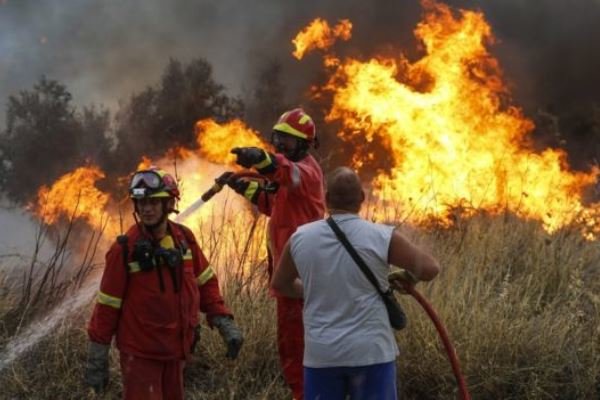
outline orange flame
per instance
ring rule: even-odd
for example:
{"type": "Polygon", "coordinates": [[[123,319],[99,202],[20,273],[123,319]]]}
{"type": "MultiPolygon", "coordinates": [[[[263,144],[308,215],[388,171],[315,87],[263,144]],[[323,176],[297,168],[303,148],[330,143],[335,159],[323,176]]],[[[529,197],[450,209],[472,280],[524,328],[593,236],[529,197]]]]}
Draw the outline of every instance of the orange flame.
{"type": "Polygon", "coordinates": [[[38,201],[36,212],[46,224],[53,224],[63,215],[83,218],[93,226],[99,227],[102,222],[106,217],[104,209],[110,197],[96,188],[95,183],[106,176],[96,165],[88,167],[81,167],[59,178],[50,188],[43,186],[38,191],[38,201]]]}
{"type": "MultiPolygon", "coordinates": [[[[224,172],[223,167],[217,164],[233,164],[235,156],[230,153],[231,148],[238,146],[257,146],[272,152],[272,147],[263,141],[256,132],[248,128],[239,119],[220,125],[208,118],[197,122],[198,142],[201,148],[198,155],[188,148],[178,147],[168,149],[164,155],[156,160],[143,156],[136,169],[146,169],[154,165],[168,171],[172,169],[173,159],[181,160],[177,165],[181,195],[179,206],[183,209],[200,197],[202,193],[212,186],[215,178],[224,172]]],[[[95,188],[95,182],[106,176],[97,166],[79,168],[58,179],[50,188],[43,186],[38,193],[38,201],[34,212],[48,224],[53,224],[62,216],[83,218],[92,226],[97,229],[107,222],[108,205],[109,195],[95,188]]],[[[190,221],[199,222],[212,214],[211,207],[207,207],[190,221]]],[[[104,229],[111,234],[117,231],[118,215],[104,229]]],[[[129,177],[121,177],[116,179],[121,187],[128,182],[129,177]]]]}
{"type": "MultiPolygon", "coordinates": [[[[411,217],[416,223],[432,216],[446,218],[456,206],[494,211],[506,208],[522,216],[541,220],[549,232],[574,221],[579,215],[592,212],[583,205],[582,190],[595,182],[600,173],[596,167],[590,173],[570,172],[564,151],[548,149],[537,155],[533,150],[528,137],[534,126],[517,107],[509,104],[508,91],[502,82],[502,73],[497,61],[488,52],[485,45],[493,41],[490,27],[481,13],[462,10],[455,16],[447,6],[431,1],[422,1],[426,11],[425,19],[416,27],[415,34],[424,44],[425,55],[413,64],[401,55],[398,59],[372,59],[364,62],[354,59],[332,61],[331,55],[326,58],[326,66],[334,71],[325,89],[333,92],[333,104],[327,118],[341,120],[345,130],[340,135],[343,140],[355,140],[361,134],[367,142],[376,140],[385,148],[392,162],[392,171],[378,175],[375,181],[376,194],[380,199],[401,205],[412,212],[411,217]]],[[[374,154],[357,154],[355,158],[357,167],[374,154]]],[[[593,209],[600,210],[600,205],[592,205],[593,209]]]]}
{"type": "Polygon", "coordinates": [[[146,156],[142,156],[142,160],[138,163],[138,165],[136,169],[137,171],[146,170],[150,168],[153,164],[151,159],[150,158],[146,156]]]}
{"type": "Polygon", "coordinates": [[[197,141],[200,148],[200,155],[207,160],[215,163],[233,165],[235,160],[235,155],[230,153],[231,149],[237,147],[259,147],[269,151],[272,150],[271,146],[262,140],[257,132],[250,129],[241,121],[237,119],[222,125],[217,124],[214,120],[209,119],[197,121],[196,126],[197,141]]]}
{"type": "Polygon", "coordinates": [[[352,25],[350,21],[346,19],[340,21],[335,27],[331,28],[327,22],[320,18],[316,18],[293,39],[292,41],[296,49],[293,54],[297,59],[301,59],[309,51],[316,48],[321,49],[326,49],[333,45],[338,37],[343,40],[349,40],[351,36],[352,25]]]}

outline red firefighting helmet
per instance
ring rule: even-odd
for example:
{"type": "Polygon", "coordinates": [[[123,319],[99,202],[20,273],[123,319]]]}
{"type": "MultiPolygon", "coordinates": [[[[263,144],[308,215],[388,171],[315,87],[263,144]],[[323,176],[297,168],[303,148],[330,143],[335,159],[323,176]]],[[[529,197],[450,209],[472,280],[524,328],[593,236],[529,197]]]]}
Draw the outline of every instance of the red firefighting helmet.
{"type": "Polygon", "coordinates": [[[277,122],[273,127],[273,131],[281,132],[300,138],[312,143],[316,138],[316,131],[314,123],[311,117],[300,108],[298,108],[288,111],[281,115],[277,122]]]}
{"type": "Polygon", "coordinates": [[[176,180],[169,174],[165,171],[156,167],[151,167],[148,169],[136,171],[131,179],[129,189],[130,198],[134,199],[138,199],[147,197],[162,198],[172,197],[178,199],[180,198],[180,194],[176,180]]]}

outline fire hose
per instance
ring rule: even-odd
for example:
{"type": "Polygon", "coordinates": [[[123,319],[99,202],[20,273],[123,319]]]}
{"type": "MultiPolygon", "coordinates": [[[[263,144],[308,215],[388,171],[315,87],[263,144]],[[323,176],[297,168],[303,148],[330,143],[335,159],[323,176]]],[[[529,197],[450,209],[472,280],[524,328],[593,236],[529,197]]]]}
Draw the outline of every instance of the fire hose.
{"type": "Polygon", "coordinates": [[[461,372],[459,361],[454,348],[449,338],[449,336],[446,330],[430,303],[415,289],[414,285],[406,282],[400,282],[401,286],[403,290],[415,298],[415,299],[424,309],[432,321],[442,341],[447,354],[455,377],[459,388],[460,395],[462,400],[470,400],[471,398],[466,385],[465,379],[461,372]]]}
{"type": "Polygon", "coordinates": [[[203,205],[223,189],[230,179],[235,178],[246,178],[263,180],[266,179],[263,175],[253,172],[243,171],[238,173],[228,172],[223,174],[219,177],[215,179],[215,182],[211,188],[202,194],[200,198],[199,198],[184,210],[183,212],[179,213],[175,219],[176,222],[181,222],[203,205]]]}

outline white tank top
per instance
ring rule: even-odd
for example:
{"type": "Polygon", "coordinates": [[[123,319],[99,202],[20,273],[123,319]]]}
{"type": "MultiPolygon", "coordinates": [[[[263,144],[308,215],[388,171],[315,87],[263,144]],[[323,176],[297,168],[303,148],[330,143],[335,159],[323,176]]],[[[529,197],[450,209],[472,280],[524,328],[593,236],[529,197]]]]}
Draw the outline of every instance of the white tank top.
{"type": "MultiPolygon", "coordinates": [[[[304,287],[304,307],[303,316],[305,335],[304,366],[312,367],[362,366],[393,361],[398,354],[398,349],[384,303],[374,287],[353,260],[324,219],[300,226],[290,239],[291,253],[304,287]]],[[[369,222],[354,214],[335,214],[333,218],[377,278],[380,286],[385,291],[388,287],[387,276],[389,272],[388,253],[393,227],[369,222]]]]}

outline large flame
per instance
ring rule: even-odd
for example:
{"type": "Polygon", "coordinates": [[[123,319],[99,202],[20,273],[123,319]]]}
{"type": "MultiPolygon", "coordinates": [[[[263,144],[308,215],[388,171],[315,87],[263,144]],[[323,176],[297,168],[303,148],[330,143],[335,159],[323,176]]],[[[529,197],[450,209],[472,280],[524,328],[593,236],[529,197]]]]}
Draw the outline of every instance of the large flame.
{"type": "MultiPolygon", "coordinates": [[[[503,83],[499,64],[485,48],[493,39],[490,27],[481,13],[461,10],[456,16],[447,6],[431,1],[423,1],[426,12],[425,19],[416,27],[415,34],[424,44],[424,56],[413,64],[401,55],[398,59],[379,58],[362,61],[354,59],[340,60],[327,56],[324,64],[333,71],[325,90],[333,92],[333,104],[327,119],[340,119],[344,128],[340,135],[344,140],[355,141],[358,134],[368,141],[378,141],[384,149],[392,164],[391,170],[381,174],[375,179],[376,195],[393,204],[401,204],[416,222],[435,216],[445,219],[455,207],[491,210],[509,209],[523,216],[541,220],[549,232],[570,223],[583,214],[598,214],[599,205],[586,209],[582,201],[583,188],[595,182],[599,174],[598,168],[586,173],[569,171],[564,151],[550,149],[538,154],[531,149],[528,137],[534,125],[518,108],[509,104],[508,92],[503,83]]],[[[357,167],[374,154],[356,153],[357,167]]]]}
{"type": "MultiPolygon", "coordinates": [[[[223,166],[234,166],[235,155],[230,153],[231,148],[245,146],[257,146],[272,152],[272,146],[262,140],[258,134],[237,119],[222,125],[209,118],[197,122],[196,128],[199,151],[176,146],[167,150],[163,156],[156,159],[143,156],[136,169],[141,170],[156,166],[174,174],[180,182],[182,197],[179,203],[181,209],[192,203],[214,184],[214,179],[225,171],[223,166]]],[[[44,186],[39,190],[37,203],[35,210],[45,223],[53,224],[62,216],[82,218],[96,228],[106,223],[107,206],[110,196],[96,188],[95,183],[106,176],[97,166],[79,168],[57,180],[50,188],[44,186]]],[[[203,211],[190,221],[200,221],[202,216],[207,217],[209,212],[203,211]]],[[[129,177],[122,177],[117,179],[121,187],[128,182],[129,177]]],[[[118,215],[112,223],[119,219],[118,215]]]]}
{"type": "Polygon", "coordinates": [[[47,224],[53,224],[62,216],[84,219],[93,226],[99,226],[107,219],[104,209],[109,200],[109,195],[101,191],[95,186],[97,181],[105,177],[104,173],[96,166],[81,167],[59,178],[51,187],[43,186],[38,190],[38,203],[35,209],[40,218],[47,224]]]}
{"type": "Polygon", "coordinates": [[[348,40],[351,36],[352,25],[350,21],[346,19],[342,20],[335,26],[332,29],[327,22],[320,18],[316,18],[292,40],[295,47],[293,54],[297,59],[302,59],[305,54],[309,51],[316,48],[321,49],[326,49],[333,45],[337,39],[348,40]]]}
{"type": "MultiPolygon", "coordinates": [[[[461,11],[455,15],[447,6],[425,0],[426,18],[416,27],[415,34],[423,42],[424,56],[413,63],[401,55],[397,59],[379,58],[363,61],[352,59],[341,60],[331,55],[325,55],[325,65],[333,72],[325,89],[333,93],[333,105],[326,118],[340,120],[344,128],[340,135],[343,140],[355,142],[357,138],[378,143],[385,153],[365,153],[362,149],[354,155],[355,165],[367,164],[375,157],[389,157],[392,169],[377,176],[374,183],[376,195],[386,204],[402,208],[415,223],[432,217],[445,218],[459,206],[466,213],[479,209],[494,211],[508,209],[524,217],[540,219],[550,232],[572,222],[579,223],[599,234],[600,203],[585,207],[582,191],[597,180],[600,173],[597,168],[588,173],[573,172],[569,168],[563,151],[549,149],[541,153],[535,153],[528,142],[533,123],[524,117],[520,109],[511,104],[498,62],[487,52],[486,45],[493,40],[490,28],[481,12],[461,11]]],[[[182,187],[181,209],[192,203],[213,184],[213,179],[227,169],[235,168],[230,150],[234,147],[255,146],[272,150],[256,133],[237,120],[221,125],[212,120],[200,120],[196,125],[199,150],[172,148],[159,160],[143,159],[138,168],[155,165],[176,173],[182,187]]],[[[40,188],[37,211],[46,223],[53,224],[61,215],[82,217],[97,228],[106,212],[110,196],[100,191],[94,184],[105,175],[97,167],[81,167],[61,178],[50,188],[40,188]]],[[[324,21],[317,19],[295,39],[297,57],[301,58],[309,49],[330,47],[337,38],[349,39],[351,23],[344,20],[332,30],[324,21]]],[[[229,197],[221,194],[186,224],[201,224],[219,214],[229,197]]],[[[234,208],[244,208],[235,195],[234,208]]],[[[234,218],[248,218],[248,213],[237,213],[234,218]]]]}
{"type": "Polygon", "coordinates": [[[272,147],[261,139],[257,132],[249,128],[241,121],[237,119],[222,125],[217,123],[211,119],[197,121],[196,126],[197,141],[200,149],[200,156],[211,162],[222,164],[233,165],[235,160],[235,155],[230,153],[231,149],[237,147],[259,147],[271,151],[272,147]]]}

